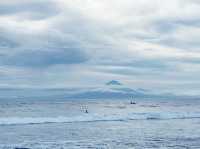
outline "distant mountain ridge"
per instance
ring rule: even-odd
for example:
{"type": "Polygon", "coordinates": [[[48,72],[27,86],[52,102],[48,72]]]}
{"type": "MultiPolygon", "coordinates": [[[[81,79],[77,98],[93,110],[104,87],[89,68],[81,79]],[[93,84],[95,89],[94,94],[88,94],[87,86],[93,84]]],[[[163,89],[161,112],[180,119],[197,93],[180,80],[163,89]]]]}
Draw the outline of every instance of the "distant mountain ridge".
{"type": "Polygon", "coordinates": [[[107,81],[106,85],[119,85],[119,86],[123,84],[116,80],[112,80],[108,82],[107,81]]]}
{"type": "Polygon", "coordinates": [[[141,97],[152,97],[161,96],[165,97],[170,96],[174,96],[170,94],[159,94],[147,89],[139,88],[134,89],[126,86],[119,81],[115,80],[111,80],[106,83],[102,86],[96,87],[68,88],[57,89],[14,89],[8,90],[10,89],[1,90],[0,88],[0,98],[5,99],[25,99],[29,98],[34,99],[81,99],[101,99],[106,98],[104,99],[116,98],[120,98],[141,97]]]}
{"type": "Polygon", "coordinates": [[[146,94],[148,90],[139,88],[137,89],[133,89],[126,86],[124,84],[117,80],[112,80],[105,83],[105,86],[97,88],[95,88],[88,90],[83,91],[72,95],[71,98],[90,98],[94,99],[99,98],[120,98],[135,97],[140,97],[147,96],[146,94]]]}

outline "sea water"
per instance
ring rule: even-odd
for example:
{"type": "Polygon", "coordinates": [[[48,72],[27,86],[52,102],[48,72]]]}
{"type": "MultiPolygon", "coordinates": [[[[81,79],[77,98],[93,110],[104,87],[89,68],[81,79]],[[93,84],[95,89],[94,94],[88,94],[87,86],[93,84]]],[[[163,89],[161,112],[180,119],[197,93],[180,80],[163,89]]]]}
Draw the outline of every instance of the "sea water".
{"type": "Polygon", "coordinates": [[[197,99],[182,99],[137,99],[135,104],[130,104],[130,101],[126,99],[118,99],[79,100],[75,100],[58,100],[32,101],[25,100],[9,101],[5,100],[0,102],[0,149],[13,149],[17,147],[21,147],[33,149],[116,149],[158,149],[165,149],[169,148],[180,149],[200,148],[200,101],[197,99]]]}

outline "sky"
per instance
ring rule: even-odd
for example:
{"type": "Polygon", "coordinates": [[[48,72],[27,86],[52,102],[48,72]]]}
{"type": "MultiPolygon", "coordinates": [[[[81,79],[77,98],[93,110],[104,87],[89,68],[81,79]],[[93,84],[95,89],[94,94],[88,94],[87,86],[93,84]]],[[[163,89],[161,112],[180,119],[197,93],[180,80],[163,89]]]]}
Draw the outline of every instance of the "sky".
{"type": "Polygon", "coordinates": [[[99,86],[110,80],[118,80],[129,87],[150,89],[175,93],[194,94],[199,94],[200,84],[199,76],[200,72],[200,0],[170,0],[166,1],[162,0],[7,0],[5,1],[0,1],[0,87],[33,88],[55,88],[72,87],[99,86]]]}

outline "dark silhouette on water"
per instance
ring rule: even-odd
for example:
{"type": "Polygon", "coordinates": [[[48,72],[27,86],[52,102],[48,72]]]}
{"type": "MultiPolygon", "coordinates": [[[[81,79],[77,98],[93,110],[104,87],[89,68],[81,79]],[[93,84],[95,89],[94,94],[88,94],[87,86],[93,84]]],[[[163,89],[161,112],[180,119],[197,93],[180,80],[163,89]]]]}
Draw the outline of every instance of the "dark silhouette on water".
{"type": "Polygon", "coordinates": [[[87,106],[81,106],[81,111],[85,113],[89,113],[88,110],[87,106]]]}
{"type": "Polygon", "coordinates": [[[136,104],[136,102],[131,101],[130,104],[136,104]]]}
{"type": "MultiPolygon", "coordinates": [[[[130,103],[131,104],[135,104],[137,103],[131,100],[130,103]]],[[[133,100],[133,97],[132,98],[133,100]]]]}
{"type": "Polygon", "coordinates": [[[88,113],[88,110],[86,108],[85,113],[88,113]]]}

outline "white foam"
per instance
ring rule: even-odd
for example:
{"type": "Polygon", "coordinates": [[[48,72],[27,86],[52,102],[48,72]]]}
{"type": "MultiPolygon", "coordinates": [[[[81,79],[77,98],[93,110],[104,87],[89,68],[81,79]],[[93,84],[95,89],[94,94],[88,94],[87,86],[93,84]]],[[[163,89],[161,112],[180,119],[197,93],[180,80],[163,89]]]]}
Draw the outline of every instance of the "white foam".
{"type": "Polygon", "coordinates": [[[33,124],[53,123],[65,123],[82,122],[86,122],[105,121],[117,121],[136,120],[146,120],[155,119],[159,120],[176,119],[187,119],[200,118],[200,113],[192,113],[184,112],[186,113],[180,112],[182,113],[174,112],[175,113],[170,112],[166,112],[160,113],[152,112],[150,113],[136,113],[116,114],[112,114],[108,115],[102,114],[102,115],[97,113],[95,114],[84,114],[79,116],[69,117],[62,116],[54,117],[16,117],[0,118],[0,125],[14,125],[33,124]]]}

